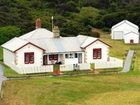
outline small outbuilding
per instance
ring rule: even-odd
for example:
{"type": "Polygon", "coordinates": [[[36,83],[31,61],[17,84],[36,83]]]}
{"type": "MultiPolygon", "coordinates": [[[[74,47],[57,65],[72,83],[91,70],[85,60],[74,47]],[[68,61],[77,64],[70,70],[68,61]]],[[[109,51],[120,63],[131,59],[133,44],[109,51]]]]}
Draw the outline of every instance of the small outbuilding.
{"type": "Polygon", "coordinates": [[[127,33],[124,35],[124,43],[131,44],[135,44],[139,43],[139,33],[131,32],[127,33]]]}
{"type": "Polygon", "coordinates": [[[111,28],[111,38],[115,40],[120,40],[124,39],[124,42],[127,43],[133,43],[131,42],[135,43],[139,43],[139,31],[138,33],[139,27],[138,26],[127,20],[124,20],[119,23],[115,25],[111,28]]]}

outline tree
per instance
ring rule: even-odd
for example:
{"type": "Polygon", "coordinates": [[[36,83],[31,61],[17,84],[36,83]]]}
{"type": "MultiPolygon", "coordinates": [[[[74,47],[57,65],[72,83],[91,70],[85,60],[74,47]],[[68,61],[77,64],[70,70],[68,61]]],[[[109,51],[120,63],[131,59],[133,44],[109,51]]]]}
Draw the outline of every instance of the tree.
{"type": "Polygon", "coordinates": [[[6,26],[4,27],[0,27],[0,44],[2,44],[11,39],[14,37],[19,36],[21,32],[20,28],[19,28],[15,26],[6,26]]]}

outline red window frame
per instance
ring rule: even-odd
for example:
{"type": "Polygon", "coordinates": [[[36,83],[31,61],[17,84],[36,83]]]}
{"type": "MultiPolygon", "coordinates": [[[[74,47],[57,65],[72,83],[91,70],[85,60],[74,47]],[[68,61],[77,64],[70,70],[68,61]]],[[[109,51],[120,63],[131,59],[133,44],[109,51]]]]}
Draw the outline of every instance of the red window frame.
{"type": "Polygon", "coordinates": [[[96,48],[94,49],[93,50],[93,59],[101,59],[102,57],[102,49],[100,48],[96,48]]]}
{"type": "Polygon", "coordinates": [[[49,60],[58,60],[58,54],[53,54],[55,55],[49,55],[49,60]]]}
{"type": "Polygon", "coordinates": [[[34,62],[34,52],[26,52],[28,53],[24,53],[24,63],[27,64],[33,64],[34,62]]]}

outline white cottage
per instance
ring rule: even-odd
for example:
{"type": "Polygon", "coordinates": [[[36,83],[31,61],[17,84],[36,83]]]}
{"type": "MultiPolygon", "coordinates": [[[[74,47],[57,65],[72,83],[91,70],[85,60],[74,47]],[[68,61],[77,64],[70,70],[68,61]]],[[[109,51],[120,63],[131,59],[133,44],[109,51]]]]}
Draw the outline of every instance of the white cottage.
{"type": "Polygon", "coordinates": [[[119,23],[115,25],[111,28],[111,38],[115,40],[120,40],[124,39],[125,44],[126,43],[130,43],[133,42],[134,43],[138,43],[139,41],[139,31],[138,33],[139,27],[138,26],[126,20],[124,20],[119,23]]]}
{"type": "Polygon", "coordinates": [[[35,70],[37,66],[38,67],[46,67],[39,70],[43,70],[45,71],[38,71],[40,72],[45,72],[50,71],[46,68],[48,66],[51,72],[52,71],[52,67],[51,65],[58,63],[63,65],[80,64],[89,63],[102,62],[100,61],[107,62],[109,59],[109,49],[110,45],[107,44],[99,39],[91,37],[80,35],[76,37],[63,37],[59,35],[59,31],[58,27],[54,26],[53,32],[47,30],[47,29],[39,27],[41,26],[40,20],[36,20],[36,29],[26,34],[19,37],[16,37],[7,42],[2,45],[3,49],[3,55],[4,63],[14,69],[16,69],[17,72],[22,73],[32,73],[39,72],[37,71],[30,71],[29,67],[33,70],[35,70]],[[24,70],[22,69],[20,68],[24,68],[24,70]]]}

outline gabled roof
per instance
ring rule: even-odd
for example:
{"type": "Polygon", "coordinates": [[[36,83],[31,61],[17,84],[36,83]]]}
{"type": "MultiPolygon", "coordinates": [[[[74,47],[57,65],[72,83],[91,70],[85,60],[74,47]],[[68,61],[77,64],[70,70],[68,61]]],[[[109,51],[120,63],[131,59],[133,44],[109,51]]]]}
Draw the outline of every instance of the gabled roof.
{"type": "Polygon", "coordinates": [[[28,40],[29,39],[36,39],[45,38],[49,38],[53,37],[53,33],[50,31],[44,28],[38,28],[30,32],[19,37],[19,38],[28,40]]]}
{"type": "Polygon", "coordinates": [[[0,46],[2,46],[2,47],[14,52],[16,50],[22,46],[23,46],[29,42],[24,40],[23,40],[16,37],[7,42],[0,46]]]}
{"type": "Polygon", "coordinates": [[[27,41],[28,40],[24,40],[16,37],[7,42],[2,45],[1,46],[6,49],[11,50],[9,51],[15,52],[20,49],[27,45],[28,44],[30,44],[42,50],[46,50],[41,47],[32,43],[27,41]]]}
{"type": "Polygon", "coordinates": [[[137,29],[139,29],[139,27],[133,23],[127,20],[124,20],[122,21],[117,24],[113,26],[112,25],[112,29],[113,29],[125,23],[137,29]]]}
{"type": "Polygon", "coordinates": [[[85,41],[82,43],[81,48],[84,48],[91,43],[97,40],[97,38],[89,37],[87,37],[85,41]]]}
{"type": "Polygon", "coordinates": [[[80,42],[81,45],[88,37],[89,36],[83,35],[78,35],[77,37],[80,42]]]}
{"type": "Polygon", "coordinates": [[[129,35],[127,34],[133,33],[137,35],[139,35],[138,31],[137,33],[132,31],[130,32],[129,32],[123,35],[129,35]]]}

